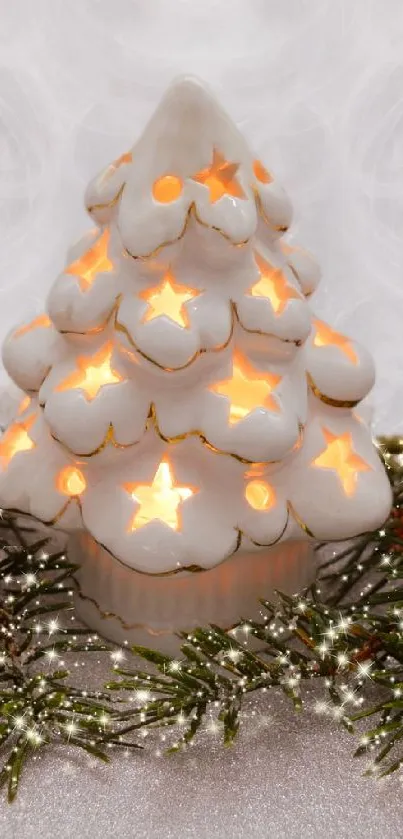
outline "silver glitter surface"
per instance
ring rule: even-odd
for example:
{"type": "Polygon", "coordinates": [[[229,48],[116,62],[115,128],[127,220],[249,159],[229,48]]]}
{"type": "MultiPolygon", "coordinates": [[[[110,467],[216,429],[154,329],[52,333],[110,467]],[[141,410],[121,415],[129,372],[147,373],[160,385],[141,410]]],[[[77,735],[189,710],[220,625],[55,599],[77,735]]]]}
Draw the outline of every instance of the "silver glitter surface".
{"type": "MultiPolygon", "coordinates": [[[[354,738],[328,719],[317,715],[313,709],[316,697],[324,695],[319,685],[312,685],[306,696],[307,711],[297,715],[284,697],[276,693],[262,695],[250,705],[238,742],[231,749],[224,749],[213,732],[208,731],[185,753],[169,757],[156,755],[156,746],[146,739],[144,752],[115,756],[108,767],[69,748],[52,748],[27,769],[18,798],[13,805],[0,804],[0,839],[73,839],[80,837],[111,839],[183,839],[277,838],[375,839],[402,836],[403,790],[398,776],[381,782],[361,777],[367,763],[352,757],[354,738]]],[[[95,661],[87,668],[86,676],[98,685],[101,667],[95,661]]]]}

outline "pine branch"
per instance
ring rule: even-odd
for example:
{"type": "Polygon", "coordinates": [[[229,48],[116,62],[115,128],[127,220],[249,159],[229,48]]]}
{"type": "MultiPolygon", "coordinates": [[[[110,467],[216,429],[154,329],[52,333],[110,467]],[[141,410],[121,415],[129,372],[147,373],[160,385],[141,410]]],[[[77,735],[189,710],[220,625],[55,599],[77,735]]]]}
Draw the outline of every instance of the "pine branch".
{"type": "Polygon", "coordinates": [[[315,708],[351,730],[373,719],[372,728],[361,736],[356,753],[371,755],[371,774],[386,775],[399,769],[403,760],[403,474],[403,442],[393,440],[379,443],[394,491],[394,508],[384,527],[341,547],[322,564],[322,576],[317,585],[293,598],[279,593],[275,604],[262,600],[262,621],[241,621],[234,631],[225,632],[216,626],[200,628],[182,637],[181,656],[177,659],[138,646],[132,649],[132,658],[120,665],[122,655],[84,629],[68,625],[73,605],[69,578],[75,568],[61,549],[52,547],[52,534],[40,535],[31,519],[3,514],[0,520],[0,753],[0,784],[6,787],[9,800],[14,800],[26,762],[39,750],[60,741],[106,761],[111,748],[138,749],[137,735],[167,729],[173,733],[168,751],[184,749],[206,726],[208,719],[222,734],[223,743],[230,745],[236,737],[245,712],[247,698],[258,691],[281,690],[297,711],[305,707],[303,686],[314,677],[323,686],[323,696],[315,708]],[[115,658],[111,679],[98,690],[83,690],[74,684],[72,663],[93,651],[110,652],[115,658]],[[381,693],[376,702],[369,699],[368,684],[371,680],[381,693]]]}

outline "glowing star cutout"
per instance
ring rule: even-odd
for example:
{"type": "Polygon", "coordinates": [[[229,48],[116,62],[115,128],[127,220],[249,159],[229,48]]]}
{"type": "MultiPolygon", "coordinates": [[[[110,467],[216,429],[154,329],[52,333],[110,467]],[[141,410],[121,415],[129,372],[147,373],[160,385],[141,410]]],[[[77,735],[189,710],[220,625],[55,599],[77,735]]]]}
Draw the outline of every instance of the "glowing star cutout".
{"type": "Polygon", "coordinates": [[[279,413],[280,408],[276,399],[272,396],[272,392],[280,382],[282,377],[276,374],[257,372],[240,354],[236,354],[234,358],[232,377],[228,379],[211,386],[210,390],[227,397],[230,403],[229,412],[229,424],[232,425],[242,420],[255,409],[262,408],[279,413]]]}
{"type": "Polygon", "coordinates": [[[55,388],[56,392],[61,392],[73,389],[79,388],[83,390],[86,398],[90,401],[96,397],[100,389],[105,385],[118,383],[123,381],[123,377],[111,368],[111,358],[113,350],[113,346],[112,341],[109,341],[96,353],[92,356],[78,356],[77,363],[78,370],[72,373],[55,388]]]}
{"type": "Polygon", "coordinates": [[[131,496],[133,500],[137,502],[139,506],[129,524],[128,531],[132,532],[144,526],[154,520],[159,520],[175,531],[180,530],[181,525],[179,508],[182,502],[196,493],[198,489],[185,486],[179,486],[175,485],[171,466],[168,460],[164,458],[159,465],[153,479],[150,484],[126,483],[123,487],[131,496]]]}
{"type": "Polygon", "coordinates": [[[254,256],[260,273],[260,278],[249,290],[249,294],[262,298],[267,298],[270,302],[275,315],[280,316],[291,299],[302,299],[300,294],[293,286],[288,284],[287,280],[282,270],[274,267],[262,257],[259,253],[255,252],[254,256]]]}
{"type": "Polygon", "coordinates": [[[360,362],[358,356],[347,337],[330,328],[327,324],[317,319],[313,319],[313,323],[315,330],[313,342],[316,347],[323,347],[331,345],[335,346],[340,349],[353,364],[357,365],[360,362]]]}
{"type": "Polygon", "coordinates": [[[261,162],[261,161],[256,159],[253,163],[253,171],[256,178],[259,182],[266,184],[270,183],[274,180],[271,175],[261,162]]]}
{"type": "Polygon", "coordinates": [[[72,263],[65,269],[65,273],[70,275],[77,276],[81,290],[86,291],[90,288],[96,277],[99,273],[109,272],[113,270],[113,264],[109,258],[107,252],[110,235],[109,230],[107,227],[91,248],[90,248],[78,259],[72,263]]]}
{"type": "Polygon", "coordinates": [[[334,434],[326,428],[321,429],[327,445],[323,452],[313,460],[312,465],[318,468],[325,469],[330,469],[335,471],[343,487],[344,492],[348,496],[352,496],[356,488],[358,477],[358,473],[372,471],[372,467],[357,454],[353,448],[352,436],[350,432],[346,432],[339,436],[334,434]]]}
{"type": "Polygon", "coordinates": [[[12,424],[3,435],[0,440],[0,457],[3,467],[7,467],[14,456],[19,452],[28,451],[34,448],[36,445],[30,437],[28,433],[37,418],[35,413],[23,421],[18,421],[12,424]]]}
{"type": "Polygon", "coordinates": [[[78,468],[71,466],[67,466],[60,471],[55,482],[58,490],[65,495],[72,497],[77,497],[86,489],[86,482],[83,474],[78,468]]]}
{"type": "Polygon", "coordinates": [[[228,162],[222,154],[217,149],[213,149],[213,159],[211,164],[191,177],[191,179],[208,187],[210,202],[214,203],[226,195],[242,199],[246,198],[245,194],[239,182],[235,177],[239,167],[239,163],[228,162]]]}
{"type": "Polygon", "coordinates": [[[38,328],[47,328],[51,326],[51,321],[47,314],[41,314],[28,324],[22,326],[16,330],[13,337],[16,338],[20,337],[38,328]]]}
{"type": "Polygon", "coordinates": [[[189,327],[189,317],[184,304],[199,294],[199,292],[176,283],[172,273],[169,270],[164,276],[159,285],[140,292],[139,296],[148,303],[148,307],[143,316],[142,321],[144,323],[164,315],[168,317],[177,324],[185,329],[189,327]]]}
{"type": "Polygon", "coordinates": [[[253,509],[261,511],[267,511],[275,505],[276,499],[273,488],[265,481],[256,479],[248,482],[245,489],[245,497],[248,503],[253,509]]]}
{"type": "Polygon", "coordinates": [[[31,403],[31,399],[29,396],[25,396],[22,400],[18,408],[17,415],[18,416],[22,415],[28,408],[29,407],[31,403]]]}

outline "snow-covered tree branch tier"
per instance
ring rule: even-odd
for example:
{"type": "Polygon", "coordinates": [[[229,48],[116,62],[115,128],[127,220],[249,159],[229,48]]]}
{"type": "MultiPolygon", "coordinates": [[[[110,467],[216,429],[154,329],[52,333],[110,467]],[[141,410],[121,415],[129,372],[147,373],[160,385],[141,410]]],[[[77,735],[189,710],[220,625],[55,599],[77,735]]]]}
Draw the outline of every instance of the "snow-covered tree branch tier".
{"type": "Polygon", "coordinates": [[[355,407],[374,384],[374,367],[368,351],[312,315],[308,300],[319,282],[319,268],[310,254],[281,240],[291,223],[291,203],[265,164],[257,160],[234,124],[200,81],[187,77],[172,84],[137,143],[93,180],[85,193],[88,211],[97,225],[74,246],[50,291],[45,312],[12,331],[5,340],[2,360],[11,377],[25,393],[19,412],[0,440],[0,496],[3,507],[24,511],[64,529],[83,531],[129,567],[151,574],[169,573],[190,566],[207,570],[238,551],[249,551],[294,538],[342,539],[383,524],[391,503],[389,484],[368,429],[355,407]]]}

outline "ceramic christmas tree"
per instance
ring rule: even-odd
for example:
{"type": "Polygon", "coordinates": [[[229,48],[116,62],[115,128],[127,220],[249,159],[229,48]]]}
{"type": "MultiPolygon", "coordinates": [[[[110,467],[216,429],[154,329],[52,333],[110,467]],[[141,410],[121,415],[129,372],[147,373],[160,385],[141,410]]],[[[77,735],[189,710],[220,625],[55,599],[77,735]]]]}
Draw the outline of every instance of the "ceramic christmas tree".
{"type": "Polygon", "coordinates": [[[97,225],[70,251],[65,267],[51,289],[45,313],[12,331],[5,340],[2,359],[11,377],[26,393],[17,416],[0,441],[0,495],[3,506],[32,514],[40,520],[72,532],[71,552],[82,565],[77,577],[81,614],[96,628],[114,638],[145,639],[137,630],[161,635],[211,620],[226,625],[236,620],[273,586],[294,590],[311,575],[313,567],[306,546],[310,540],[344,539],[381,524],[390,510],[390,488],[368,430],[355,408],[374,383],[374,367],[365,349],[313,316],[307,301],[319,281],[318,267],[308,252],[281,243],[291,221],[290,202],[269,171],[251,152],[238,130],[200,81],[186,78],[171,86],[138,142],[90,183],[86,196],[87,209],[97,225]]]}

